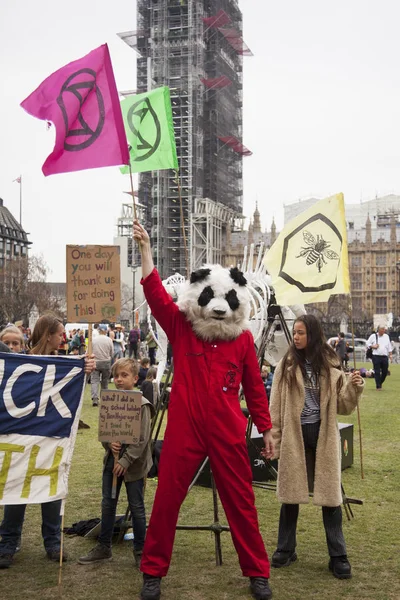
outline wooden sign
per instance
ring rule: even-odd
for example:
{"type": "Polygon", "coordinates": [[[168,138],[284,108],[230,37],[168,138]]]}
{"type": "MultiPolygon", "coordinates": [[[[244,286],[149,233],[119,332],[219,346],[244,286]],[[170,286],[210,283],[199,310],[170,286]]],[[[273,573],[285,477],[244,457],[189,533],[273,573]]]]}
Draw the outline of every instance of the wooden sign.
{"type": "Polygon", "coordinates": [[[98,438],[100,442],[121,442],[121,444],[138,444],[140,439],[142,395],[140,391],[106,390],[102,390],[100,397],[99,424],[99,431],[98,438]]]}
{"type": "Polygon", "coordinates": [[[119,317],[121,308],[120,257],[120,246],[104,246],[96,245],[76,246],[68,245],[66,250],[67,260],[67,320],[73,322],[83,322],[94,323],[106,320],[113,322],[119,317]]]}

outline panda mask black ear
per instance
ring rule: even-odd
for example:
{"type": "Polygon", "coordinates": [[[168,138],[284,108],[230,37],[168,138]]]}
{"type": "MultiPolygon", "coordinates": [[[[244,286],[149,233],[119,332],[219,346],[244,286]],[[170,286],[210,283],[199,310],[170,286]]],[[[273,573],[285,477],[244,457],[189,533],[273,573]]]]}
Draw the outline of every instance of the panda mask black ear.
{"type": "Polygon", "coordinates": [[[200,282],[204,280],[210,275],[211,271],[209,268],[201,268],[197,270],[192,272],[190,276],[190,283],[192,284],[200,282]]]}
{"type": "Polygon", "coordinates": [[[240,286],[245,286],[247,285],[247,281],[242,272],[236,267],[232,267],[229,271],[231,277],[236,284],[240,286]]]}

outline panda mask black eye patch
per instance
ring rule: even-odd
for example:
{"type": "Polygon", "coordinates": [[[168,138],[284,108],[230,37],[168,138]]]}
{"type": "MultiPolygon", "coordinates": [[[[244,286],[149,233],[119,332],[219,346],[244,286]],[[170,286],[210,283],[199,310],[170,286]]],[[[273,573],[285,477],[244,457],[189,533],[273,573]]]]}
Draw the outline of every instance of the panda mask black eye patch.
{"type": "Polygon", "coordinates": [[[202,291],[198,299],[198,305],[202,307],[206,306],[214,297],[214,293],[212,288],[210,287],[212,286],[206,286],[202,291]]]}
{"type": "Polygon", "coordinates": [[[234,311],[238,309],[240,304],[238,299],[237,292],[233,289],[231,289],[225,296],[225,298],[228,303],[228,304],[232,311],[234,311]]]}

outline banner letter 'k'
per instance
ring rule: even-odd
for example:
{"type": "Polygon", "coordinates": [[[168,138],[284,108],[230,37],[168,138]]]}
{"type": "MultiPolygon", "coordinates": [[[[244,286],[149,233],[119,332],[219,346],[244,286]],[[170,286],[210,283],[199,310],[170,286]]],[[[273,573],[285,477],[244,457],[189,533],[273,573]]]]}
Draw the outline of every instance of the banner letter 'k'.
{"type": "Polygon", "coordinates": [[[43,384],[39,407],[37,414],[38,417],[44,417],[48,402],[50,398],[59,413],[63,418],[71,418],[72,416],[71,412],[59,393],[61,389],[79,373],[83,370],[81,368],[75,367],[62,379],[54,385],[56,367],[54,364],[47,366],[46,372],[43,384]]]}
{"type": "Polygon", "coordinates": [[[40,450],[40,446],[33,445],[29,459],[28,467],[23,486],[21,498],[29,498],[32,478],[36,476],[50,476],[50,487],[49,496],[53,496],[57,494],[59,467],[63,454],[63,447],[58,447],[56,448],[52,464],[50,468],[36,468],[36,462],[37,456],[40,450]]]}

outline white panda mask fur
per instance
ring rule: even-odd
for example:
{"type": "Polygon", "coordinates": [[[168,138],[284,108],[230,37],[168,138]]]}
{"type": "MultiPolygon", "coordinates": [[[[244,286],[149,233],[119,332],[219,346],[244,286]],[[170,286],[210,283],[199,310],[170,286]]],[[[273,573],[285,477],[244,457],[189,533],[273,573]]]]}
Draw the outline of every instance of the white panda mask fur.
{"type": "Polygon", "coordinates": [[[192,273],[189,281],[186,281],[178,296],[177,305],[191,323],[194,331],[198,337],[206,341],[218,339],[231,340],[236,338],[249,327],[248,319],[250,312],[250,297],[246,286],[247,282],[242,273],[236,268],[227,269],[219,265],[204,265],[204,267],[192,273]]]}

